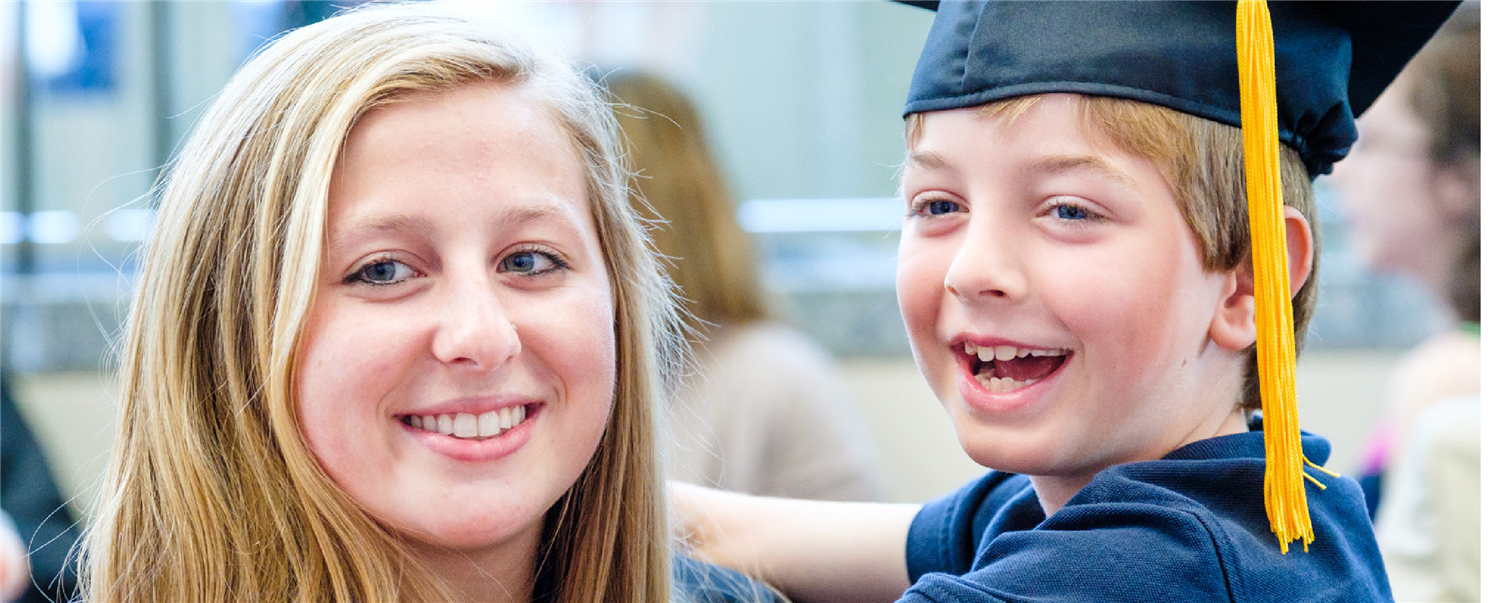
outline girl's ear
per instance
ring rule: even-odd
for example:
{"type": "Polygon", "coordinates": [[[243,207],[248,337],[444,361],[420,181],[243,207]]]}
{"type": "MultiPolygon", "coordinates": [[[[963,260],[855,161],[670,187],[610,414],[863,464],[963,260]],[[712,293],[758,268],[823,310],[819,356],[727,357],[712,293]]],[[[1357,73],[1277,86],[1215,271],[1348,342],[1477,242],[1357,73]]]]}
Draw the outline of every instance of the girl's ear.
{"type": "MultiPolygon", "coordinates": [[[[1209,338],[1223,349],[1240,352],[1256,342],[1254,302],[1254,277],[1251,259],[1247,257],[1226,279],[1222,298],[1209,328],[1209,338]]],[[[1313,237],[1310,223],[1300,211],[1290,206],[1284,206],[1286,239],[1288,258],[1288,275],[1291,287],[1291,296],[1295,296],[1306,283],[1311,273],[1314,257],[1313,237]]]]}

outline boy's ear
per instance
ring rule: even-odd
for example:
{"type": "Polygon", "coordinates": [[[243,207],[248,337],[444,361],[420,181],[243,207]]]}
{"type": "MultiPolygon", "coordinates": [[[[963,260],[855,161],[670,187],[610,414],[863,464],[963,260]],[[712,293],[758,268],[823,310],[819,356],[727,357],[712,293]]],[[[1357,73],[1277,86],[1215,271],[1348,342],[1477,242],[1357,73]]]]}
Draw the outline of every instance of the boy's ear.
{"type": "MultiPolygon", "coordinates": [[[[1232,351],[1241,351],[1256,342],[1254,291],[1254,277],[1251,259],[1247,256],[1245,260],[1232,271],[1231,278],[1226,279],[1223,297],[1210,325],[1209,336],[1212,341],[1222,348],[1232,351]]],[[[1312,270],[1314,249],[1310,223],[1300,210],[1284,205],[1286,239],[1288,259],[1288,275],[1291,287],[1291,296],[1295,296],[1305,284],[1312,270]]]]}

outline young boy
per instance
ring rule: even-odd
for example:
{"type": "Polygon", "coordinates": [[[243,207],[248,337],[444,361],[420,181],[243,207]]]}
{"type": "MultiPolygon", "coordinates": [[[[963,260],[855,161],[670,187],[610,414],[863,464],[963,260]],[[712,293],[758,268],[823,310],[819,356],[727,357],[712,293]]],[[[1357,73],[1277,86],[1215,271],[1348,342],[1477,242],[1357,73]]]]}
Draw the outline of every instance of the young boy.
{"type": "Polygon", "coordinates": [[[1354,140],[1353,115],[1363,110],[1452,9],[1452,5],[1321,6],[1280,3],[1274,8],[1284,213],[1271,206],[1286,238],[1254,262],[1261,271],[1286,258],[1284,282],[1268,287],[1253,270],[1245,174],[1278,170],[1275,160],[1246,169],[1248,129],[1242,136],[1234,3],[943,2],[918,65],[907,107],[908,155],[900,186],[908,209],[898,261],[897,295],[919,367],[948,413],[965,452],[995,472],[921,508],[752,499],[683,488],[677,502],[704,557],[759,573],[798,600],[1008,601],[1389,601],[1390,591],[1357,484],[1321,472],[1300,507],[1303,456],[1316,467],[1330,454],[1327,440],[1298,431],[1275,391],[1264,432],[1250,412],[1260,405],[1257,371],[1277,368],[1254,351],[1278,343],[1256,328],[1274,294],[1289,295],[1299,341],[1313,307],[1317,244],[1310,177],[1327,172],[1354,140]],[[1290,439],[1294,493],[1268,477],[1268,448],[1283,454],[1290,439]]]}

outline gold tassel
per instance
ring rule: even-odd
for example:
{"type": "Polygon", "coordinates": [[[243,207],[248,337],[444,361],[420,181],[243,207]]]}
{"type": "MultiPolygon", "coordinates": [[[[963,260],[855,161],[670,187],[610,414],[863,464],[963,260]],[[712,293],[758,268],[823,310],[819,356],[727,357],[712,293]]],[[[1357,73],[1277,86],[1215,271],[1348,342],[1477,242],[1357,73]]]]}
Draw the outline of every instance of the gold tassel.
{"type": "Polygon", "coordinates": [[[1303,455],[1296,404],[1295,373],[1295,338],[1291,311],[1279,150],[1275,81],[1274,46],[1268,8],[1265,0],[1241,0],[1238,5],[1236,29],[1248,200],[1254,274],[1259,382],[1261,391],[1266,452],[1265,503],[1272,530],[1278,538],[1284,555],[1291,541],[1302,539],[1305,553],[1314,538],[1304,484],[1304,465],[1315,466],[1303,455]]]}

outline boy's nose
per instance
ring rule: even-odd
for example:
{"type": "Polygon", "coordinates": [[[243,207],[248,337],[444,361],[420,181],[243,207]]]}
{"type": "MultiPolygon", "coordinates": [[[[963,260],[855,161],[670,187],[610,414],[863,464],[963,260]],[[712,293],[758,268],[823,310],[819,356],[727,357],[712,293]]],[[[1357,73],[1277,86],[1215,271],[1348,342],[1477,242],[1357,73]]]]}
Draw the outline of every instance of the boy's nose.
{"type": "Polygon", "coordinates": [[[971,231],[960,245],[945,276],[944,287],[951,294],[965,302],[978,302],[987,299],[1020,298],[1026,295],[1026,283],[1014,245],[1007,245],[1000,237],[971,231]]]}
{"type": "Polygon", "coordinates": [[[432,346],[433,355],[444,364],[487,371],[497,368],[520,351],[521,347],[517,326],[511,320],[493,284],[476,278],[476,282],[461,283],[449,288],[439,308],[438,323],[432,346]]]}

